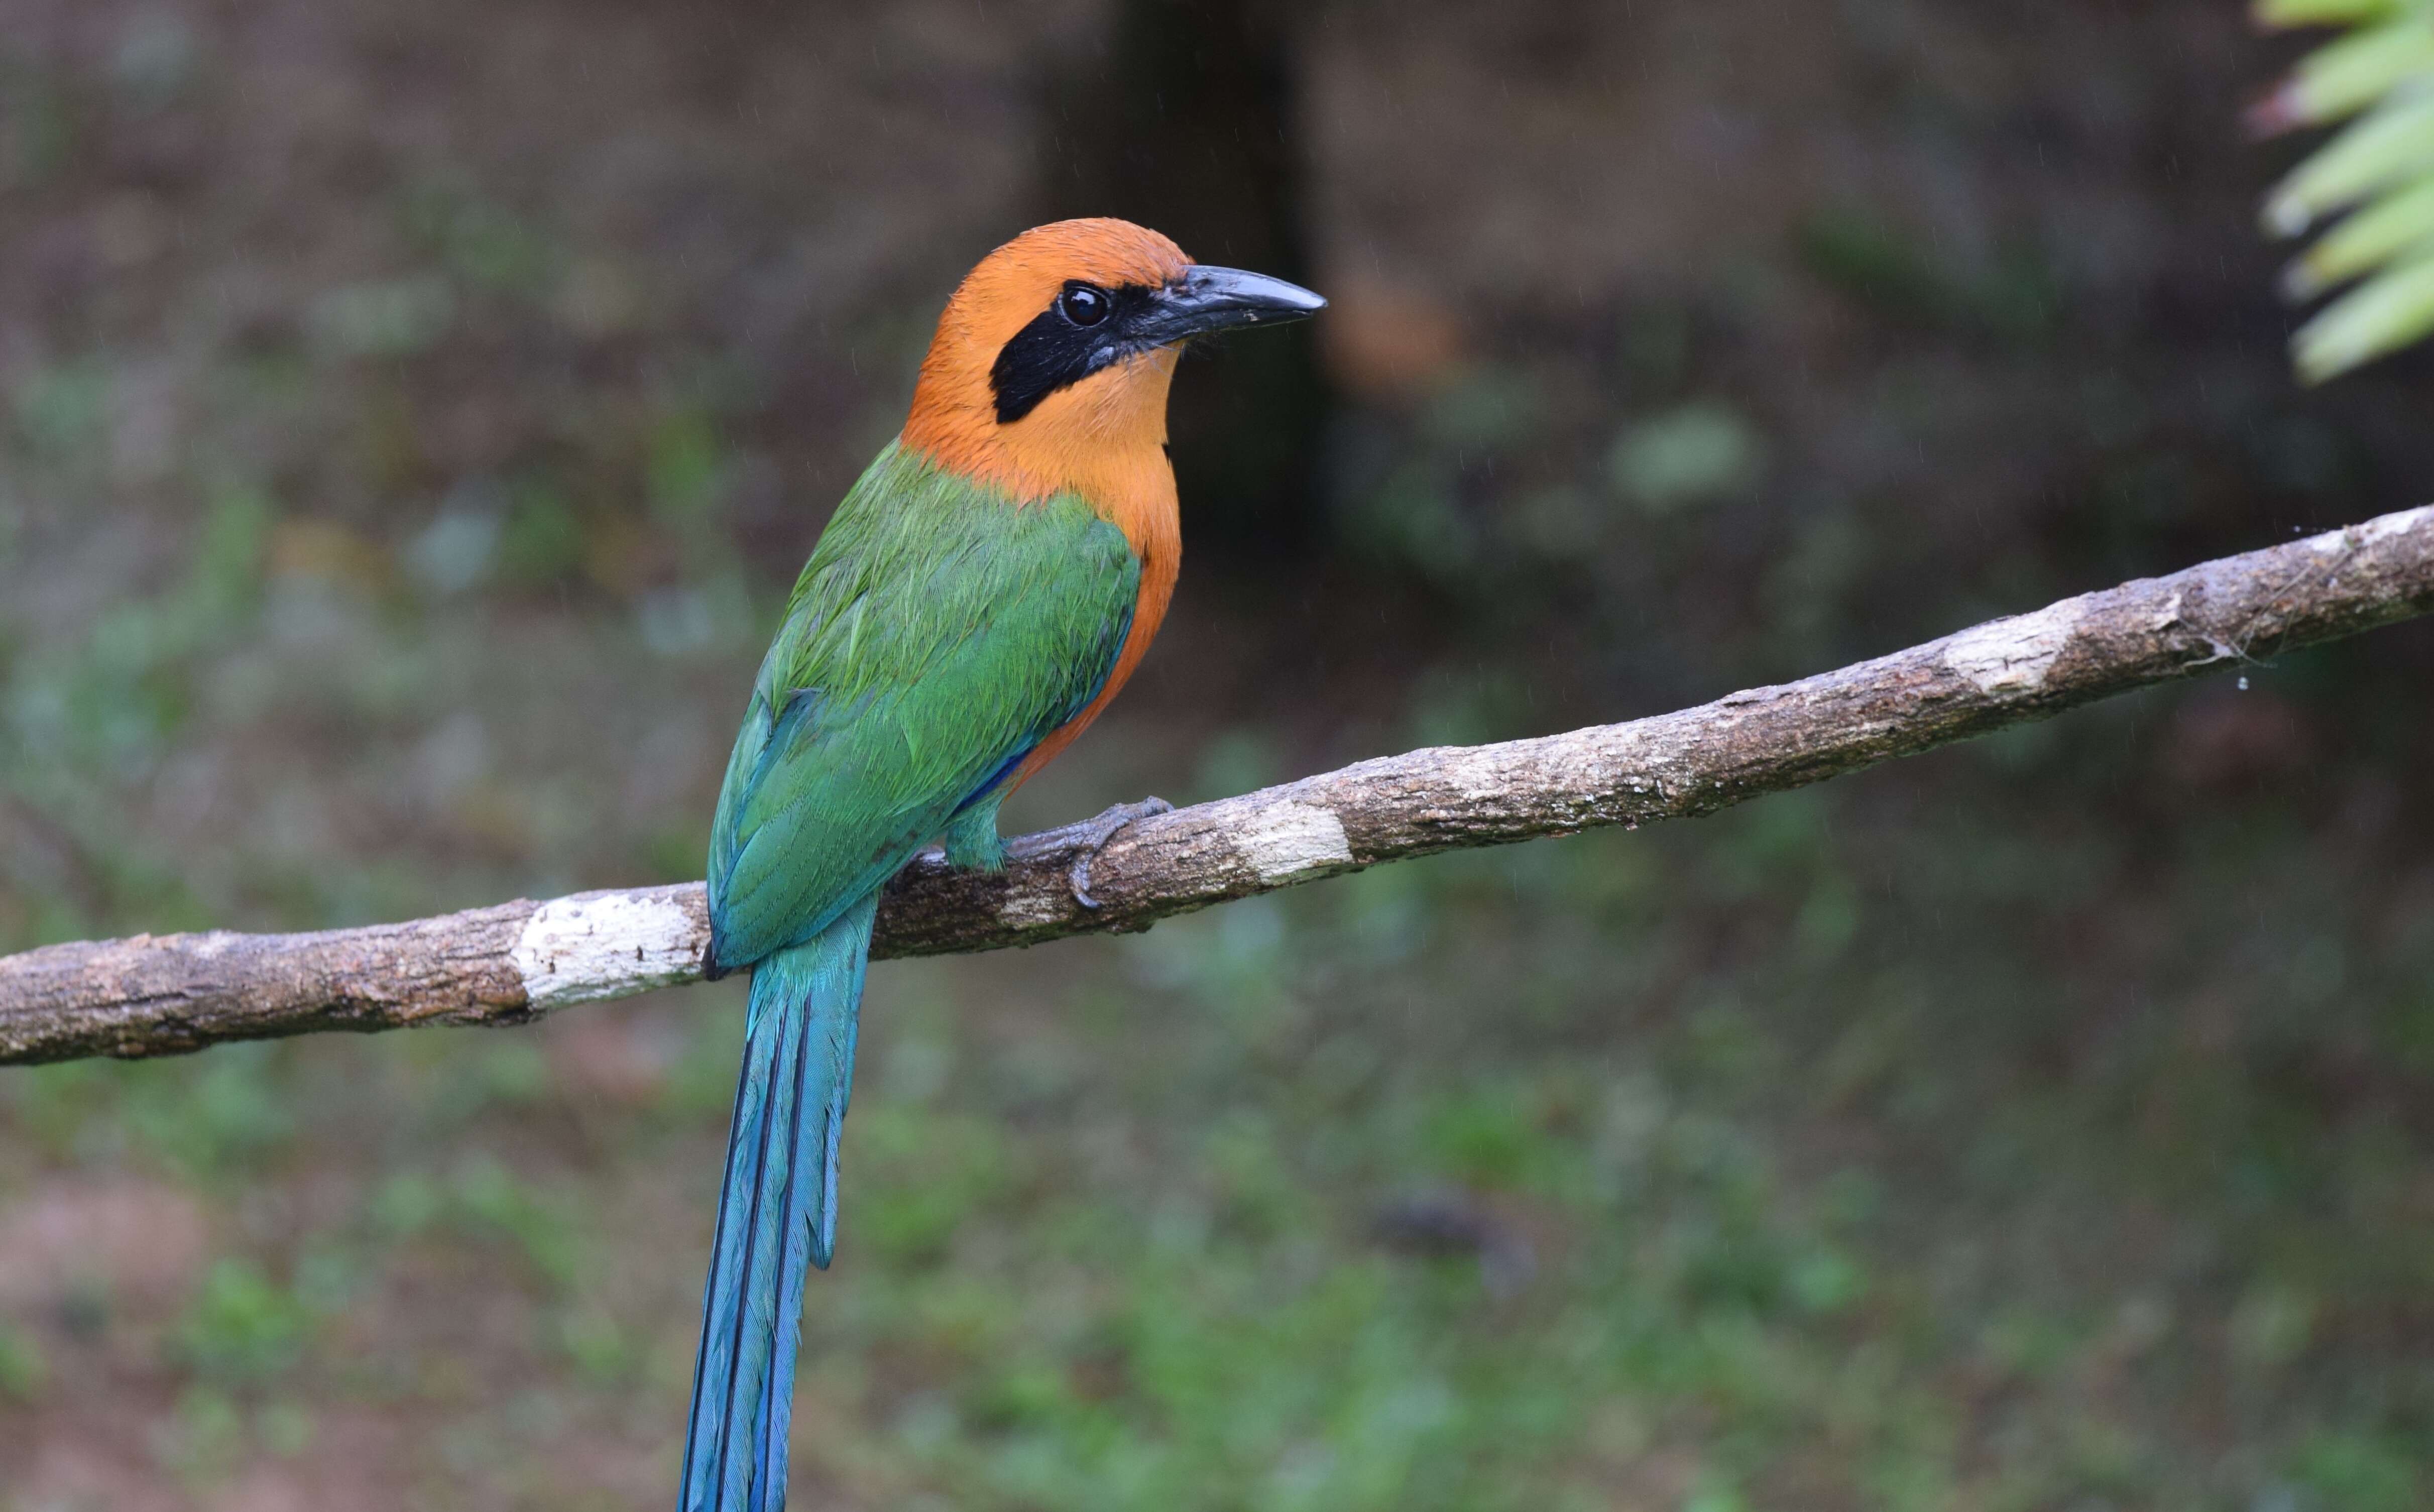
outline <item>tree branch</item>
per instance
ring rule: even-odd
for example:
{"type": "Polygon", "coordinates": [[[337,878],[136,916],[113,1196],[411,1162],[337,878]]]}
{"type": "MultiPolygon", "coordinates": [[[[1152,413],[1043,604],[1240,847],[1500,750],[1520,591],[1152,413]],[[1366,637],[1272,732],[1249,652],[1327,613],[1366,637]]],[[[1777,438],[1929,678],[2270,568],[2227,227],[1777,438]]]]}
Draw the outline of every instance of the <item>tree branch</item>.
{"type": "MultiPolygon", "coordinates": [[[[1657,717],[1485,747],[1424,749],[1141,820],[1118,833],[1091,868],[1095,911],[1074,901],[1067,877],[1084,844],[1077,826],[1018,838],[1003,874],[952,873],[930,851],[889,885],[873,954],[883,957],[1002,949],[1088,932],[1140,931],[1161,918],[1335,874],[1433,852],[1701,815],[2132,690],[2434,611],[2434,506],[2075,598],[1857,665],[1657,717]]],[[[698,883],[514,902],[412,922],[279,936],[214,933],[56,945],[0,959],[0,1063],[175,1054],[227,1040],[334,1029],[369,1031],[435,1023],[524,1023],[560,1007],[695,981],[708,921],[698,883]]]]}

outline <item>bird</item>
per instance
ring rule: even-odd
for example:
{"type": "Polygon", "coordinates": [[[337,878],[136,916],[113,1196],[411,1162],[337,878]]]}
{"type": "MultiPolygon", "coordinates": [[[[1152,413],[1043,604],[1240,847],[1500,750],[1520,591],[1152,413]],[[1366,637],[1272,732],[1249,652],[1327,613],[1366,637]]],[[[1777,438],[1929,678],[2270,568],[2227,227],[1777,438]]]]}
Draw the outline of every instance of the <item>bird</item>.
{"type": "MultiPolygon", "coordinates": [[[[714,813],[709,855],[707,975],[749,970],[746,1034],[715,1225],[681,1473],[679,1512],[776,1512],[784,1505],[793,1382],[807,1271],[830,1266],[836,1237],[839,1158],[869,943],[880,892],[891,875],[934,842],[954,868],[1002,869],[999,805],[1094,721],[1141,661],[1173,598],[1182,553],[1176,486],[1165,446],[1168,394],[1181,348],[1195,336],[1310,317],[1327,302],[1310,290],[1260,273],[1197,264],[1165,235],[1127,221],[1094,216],[1028,230],[983,258],[951,292],[920,368],[906,423],[847,492],[815,542],[756,677],[714,813]]],[[[1087,861],[1125,825],[1166,806],[1154,799],[1114,806],[1086,825],[1071,887],[1088,907],[1087,861]]]]}

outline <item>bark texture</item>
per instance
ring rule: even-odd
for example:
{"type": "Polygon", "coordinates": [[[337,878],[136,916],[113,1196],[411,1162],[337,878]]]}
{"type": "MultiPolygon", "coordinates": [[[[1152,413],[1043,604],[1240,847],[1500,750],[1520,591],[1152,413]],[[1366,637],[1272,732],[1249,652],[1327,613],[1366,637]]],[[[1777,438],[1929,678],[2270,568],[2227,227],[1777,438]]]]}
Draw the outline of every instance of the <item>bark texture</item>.
{"type": "MultiPolygon", "coordinates": [[[[1087,845],[1079,826],[1018,838],[1003,874],[953,873],[928,852],[889,885],[873,954],[880,957],[984,951],[1089,932],[1143,930],[1161,918],[1334,874],[1433,852],[1701,815],[2129,691],[2434,611],[2434,507],[2072,598],[1860,664],[1653,718],[1483,747],[1423,749],[1144,819],[1118,833],[1091,865],[1092,909],[1075,900],[1069,874],[1087,845]]],[[[214,933],[56,945],[0,959],[0,1063],[182,1053],[220,1041],[333,1029],[366,1031],[437,1023],[520,1023],[558,1007],[694,980],[708,925],[700,884],[509,903],[412,922],[280,936],[214,933]]]]}

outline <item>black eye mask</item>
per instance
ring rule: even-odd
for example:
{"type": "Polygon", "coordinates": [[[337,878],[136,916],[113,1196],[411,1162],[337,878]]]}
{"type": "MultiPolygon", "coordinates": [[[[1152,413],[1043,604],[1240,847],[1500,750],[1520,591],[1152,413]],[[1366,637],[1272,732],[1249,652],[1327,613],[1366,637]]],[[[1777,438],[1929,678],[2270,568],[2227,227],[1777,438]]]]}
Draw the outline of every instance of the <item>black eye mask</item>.
{"type": "Polygon", "coordinates": [[[1156,290],[1139,285],[1101,286],[1074,281],[1067,284],[1054,301],[1005,343],[995,359],[990,376],[999,423],[1011,423],[1023,418],[1053,393],[1075,384],[1123,357],[1159,343],[1142,339],[1142,318],[1151,313],[1156,290]]]}
{"type": "Polygon", "coordinates": [[[1083,380],[1127,356],[1218,332],[1307,318],[1325,306],[1324,299],[1308,290],[1261,274],[1190,264],[1162,286],[1125,284],[1107,287],[1077,280],[1066,282],[1052,304],[1001,348],[990,375],[1000,424],[1018,422],[1049,395],[1083,380]]]}

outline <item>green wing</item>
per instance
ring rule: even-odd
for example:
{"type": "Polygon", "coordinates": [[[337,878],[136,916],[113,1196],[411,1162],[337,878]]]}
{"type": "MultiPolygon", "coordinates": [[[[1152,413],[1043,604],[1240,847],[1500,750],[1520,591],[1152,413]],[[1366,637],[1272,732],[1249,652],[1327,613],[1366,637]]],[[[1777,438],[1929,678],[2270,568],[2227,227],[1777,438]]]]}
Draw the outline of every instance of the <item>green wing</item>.
{"type": "Polygon", "coordinates": [[[1022,507],[890,444],[840,505],[792,593],[785,624],[767,652],[725,778],[709,860],[713,960],[735,969],[814,934],[936,836],[960,806],[989,790],[1050,733],[1080,713],[1103,687],[1129,629],[1140,568],[1123,534],[1072,495],[1022,507]]]}

